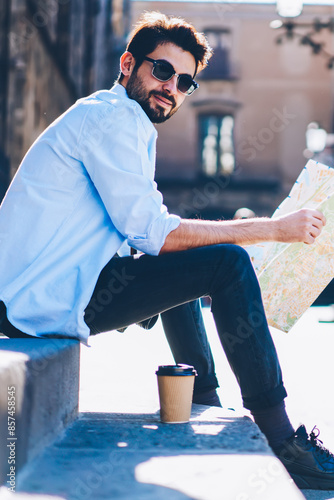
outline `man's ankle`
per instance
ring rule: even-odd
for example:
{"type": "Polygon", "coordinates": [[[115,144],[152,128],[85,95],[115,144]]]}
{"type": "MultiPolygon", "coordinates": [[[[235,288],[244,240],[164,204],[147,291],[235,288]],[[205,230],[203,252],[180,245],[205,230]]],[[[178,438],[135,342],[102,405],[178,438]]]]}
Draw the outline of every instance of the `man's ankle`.
{"type": "Polygon", "coordinates": [[[286,412],[284,400],[276,406],[255,411],[251,411],[253,417],[255,422],[266,437],[272,449],[276,449],[280,447],[283,442],[294,434],[294,430],[286,412]]]}

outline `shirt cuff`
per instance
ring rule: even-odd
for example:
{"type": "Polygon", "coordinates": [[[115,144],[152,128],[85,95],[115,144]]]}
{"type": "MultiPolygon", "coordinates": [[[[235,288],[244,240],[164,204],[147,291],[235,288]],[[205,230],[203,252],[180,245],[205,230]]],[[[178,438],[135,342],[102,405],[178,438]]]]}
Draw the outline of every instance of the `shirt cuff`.
{"type": "Polygon", "coordinates": [[[147,234],[140,235],[128,235],[127,241],[130,246],[144,253],[151,255],[158,255],[165,242],[166,236],[180,225],[181,218],[178,216],[164,212],[152,223],[147,234]]]}

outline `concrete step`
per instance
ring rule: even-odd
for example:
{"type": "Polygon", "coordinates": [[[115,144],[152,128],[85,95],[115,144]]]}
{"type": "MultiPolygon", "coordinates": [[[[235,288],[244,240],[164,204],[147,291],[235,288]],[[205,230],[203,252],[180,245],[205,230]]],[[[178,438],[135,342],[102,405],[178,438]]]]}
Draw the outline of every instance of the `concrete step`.
{"type": "Polygon", "coordinates": [[[16,483],[16,475],[28,461],[33,459],[43,448],[51,443],[67,425],[77,417],[78,411],[79,365],[79,344],[76,340],[45,339],[11,339],[0,337],[0,485],[5,484],[7,488],[16,483]]]}
{"type": "Polygon", "coordinates": [[[206,500],[300,500],[304,497],[294,484],[286,471],[269,447],[266,440],[257,427],[249,418],[230,410],[197,405],[193,405],[191,419],[188,424],[161,424],[158,413],[129,414],[84,412],[53,444],[26,466],[19,477],[17,491],[34,494],[37,499],[39,494],[54,495],[67,500],[98,500],[103,499],[132,500],[183,500],[187,499],[206,500]]]}

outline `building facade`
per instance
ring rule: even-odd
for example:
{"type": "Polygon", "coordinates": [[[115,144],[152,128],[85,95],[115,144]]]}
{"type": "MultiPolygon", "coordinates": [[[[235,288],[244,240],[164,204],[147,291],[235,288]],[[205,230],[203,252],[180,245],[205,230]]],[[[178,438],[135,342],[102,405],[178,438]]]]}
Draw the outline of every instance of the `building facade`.
{"type": "MultiPolygon", "coordinates": [[[[327,69],[327,61],[320,55],[315,55],[309,45],[301,44],[302,38],[296,35],[280,40],[284,31],[271,29],[270,23],[278,17],[274,5],[247,4],[211,1],[200,2],[146,1],[134,1],[132,11],[133,22],[146,10],[156,10],[184,18],[206,34],[215,52],[207,69],[196,77],[201,87],[191,96],[187,97],[180,111],[167,122],[158,126],[157,179],[166,203],[170,210],[186,217],[230,218],[238,208],[246,206],[259,215],[270,215],[288,192],[307,160],[305,156],[307,126],[311,122],[318,122],[328,133],[333,131],[333,70],[327,69]]],[[[311,23],[316,18],[329,21],[334,15],[334,7],[305,6],[302,14],[295,22],[311,23]]],[[[317,36],[326,49],[334,54],[332,32],[322,29],[317,36]]]]}
{"type": "Polygon", "coordinates": [[[38,0],[5,0],[0,3],[0,200],[29,147],[42,131],[77,99],[100,88],[110,88],[119,70],[119,56],[123,51],[130,24],[130,0],[46,0],[42,2],[38,0]]]}

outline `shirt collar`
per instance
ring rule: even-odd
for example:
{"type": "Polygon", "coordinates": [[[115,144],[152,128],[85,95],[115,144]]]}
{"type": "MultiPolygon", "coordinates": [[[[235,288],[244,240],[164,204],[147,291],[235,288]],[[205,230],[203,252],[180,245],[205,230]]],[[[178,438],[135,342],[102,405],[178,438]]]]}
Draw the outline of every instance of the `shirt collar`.
{"type": "Polygon", "coordinates": [[[139,111],[141,116],[144,121],[145,125],[156,132],[156,130],[153,124],[147,115],[138,102],[133,99],[130,99],[127,94],[125,87],[123,85],[116,83],[109,91],[115,94],[120,98],[123,99],[128,100],[136,106],[139,111]]]}

